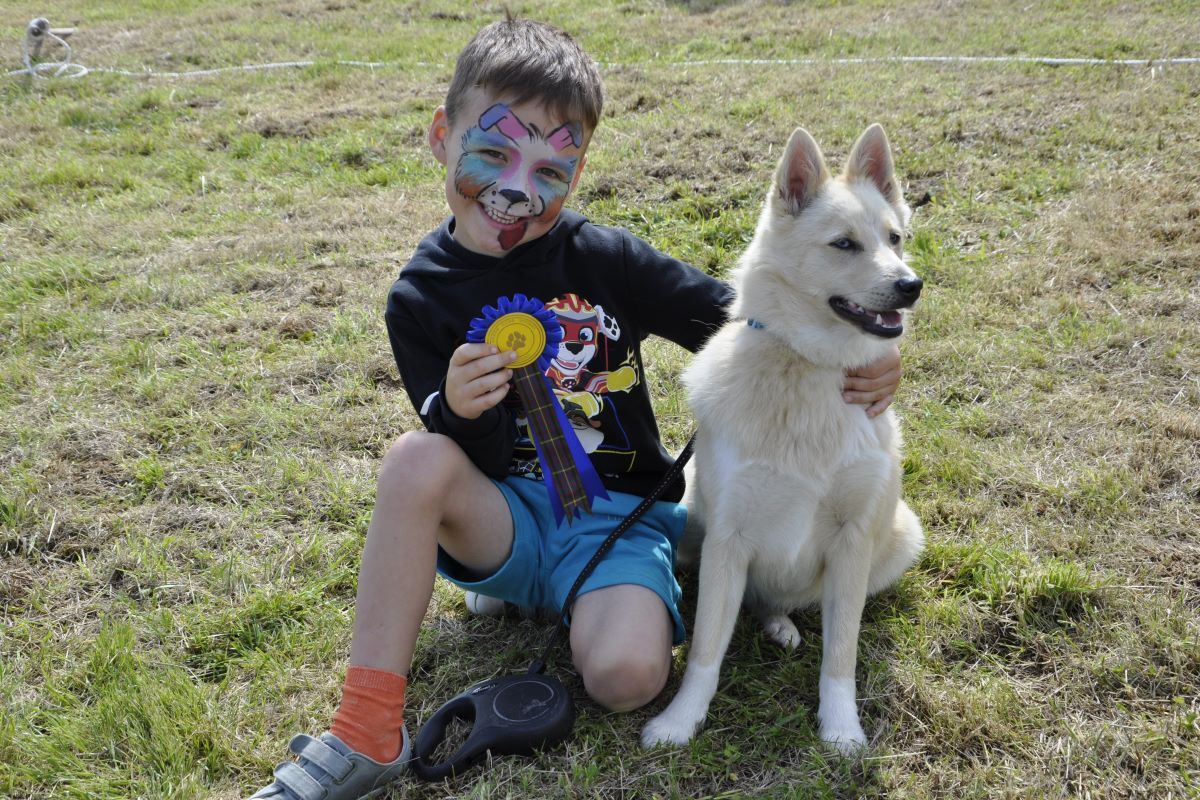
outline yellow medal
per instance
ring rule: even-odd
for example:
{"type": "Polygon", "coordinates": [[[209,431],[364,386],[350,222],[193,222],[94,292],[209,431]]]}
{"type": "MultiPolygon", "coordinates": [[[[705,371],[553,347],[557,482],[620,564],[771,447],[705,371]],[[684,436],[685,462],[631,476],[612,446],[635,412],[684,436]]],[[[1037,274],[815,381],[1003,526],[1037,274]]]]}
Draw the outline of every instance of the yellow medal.
{"type": "Polygon", "coordinates": [[[546,343],[546,334],[542,323],[535,317],[527,313],[513,312],[501,316],[491,323],[485,334],[484,340],[502,351],[511,350],[517,352],[517,358],[508,366],[515,369],[534,363],[542,353],[546,343]]]}

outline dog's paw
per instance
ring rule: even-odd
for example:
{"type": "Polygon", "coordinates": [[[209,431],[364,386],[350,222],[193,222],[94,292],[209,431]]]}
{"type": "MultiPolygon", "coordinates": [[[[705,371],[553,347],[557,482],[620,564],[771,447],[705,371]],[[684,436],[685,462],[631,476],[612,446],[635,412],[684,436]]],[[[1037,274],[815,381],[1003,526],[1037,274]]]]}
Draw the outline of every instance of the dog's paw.
{"type": "Polygon", "coordinates": [[[770,639],[785,649],[795,649],[801,642],[801,635],[793,622],[787,615],[779,614],[764,617],[763,624],[765,632],[770,639]]]}
{"type": "Polygon", "coordinates": [[[828,735],[823,731],[821,737],[825,744],[843,757],[851,758],[863,752],[866,748],[867,743],[865,735],[860,730],[856,739],[854,734],[840,735],[828,735]]]}
{"type": "Polygon", "coordinates": [[[693,737],[698,727],[698,722],[690,722],[683,720],[676,720],[668,713],[664,712],[650,720],[643,729],[641,737],[641,743],[644,748],[650,748],[660,745],[683,745],[688,743],[693,737]]]}
{"type": "Polygon", "coordinates": [[[860,722],[854,697],[853,681],[822,678],[821,689],[822,696],[818,711],[820,737],[826,744],[844,756],[852,756],[866,746],[867,739],[860,722]]]}
{"type": "Polygon", "coordinates": [[[819,731],[821,739],[840,754],[849,757],[865,747],[867,740],[858,716],[853,678],[836,678],[822,674],[820,685],[820,701],[818,709],[819,731]]]}
{"type": "Polygon", "coordinates": [[[861,752],[867,746],[867,738],[857,717],[833,722],[823,722],[820,726],[820,737],[828,746],[844,757],[851,757],[861,752]]]}

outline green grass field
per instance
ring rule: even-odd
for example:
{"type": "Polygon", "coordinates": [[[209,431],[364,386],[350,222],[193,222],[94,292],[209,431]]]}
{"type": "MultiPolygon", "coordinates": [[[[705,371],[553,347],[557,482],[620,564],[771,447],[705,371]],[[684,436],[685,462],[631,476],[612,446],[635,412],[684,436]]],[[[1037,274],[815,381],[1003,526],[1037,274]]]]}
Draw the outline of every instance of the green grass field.
{"type": "MultiPolygon", "coordinates": [[[[814,733],[821,628],[815,611],[795,615],[806,642],[792,654],[774,648],[749,618],[739,623],[706,730],[684,750],[640,750],[636,733],[677,687],[687,648],[663,697],[637,713],[608,715],[587,700],[566,659],[557,669],[580,696],[578,729],[568,745],[533,759],[508,759],[448,784],[401,783],[393,797],[816,798],[1200,798],[1200,91],[1200,65],[1053,66],[1031,63],[834,63],[832,59],[930,55],[1173,58],[1200,56],[1200,18],[1193,3],[695,2],[628,0],[616,3],[516,2],[511,10],[566,26],[602,64],[608,104],[573,205],[598,222],[625,226],[670,253],[724,276],[748,239],[775,160],[793,126],[807,127],[838,166],[857,133],[873,120],[887,128],[915,215],[908,251],[927,288],[904,346],[905,381],[896,403],[906,434],[906,495],[928,530],[926,555],[897,587],[867,605],[857,681],[870,752],[849,762],[828,756],[814,733]],[[815,59],[815,63],[743,63],[749,59],[815,59]]],[[[240,798],[265,783],[293,732],[324,730],[337,699],[348,646],[358,562],[381,452],[403,431],[420,426],[399,384],[381,321],[386,290],[415,244],[445,214],[439,167],[425,147],[425,129],[450,77],[453,57],[474,31],[504,13],[502,4],[346,0],[14,2],[0,30],[0,73],[19,68],[23,22],[38,15],[75,28],[75,60],[95,70],[79,80],[0,78],[0,796],[8,798],[240,798]],[[189,77],[128,77],[95,69],[181,71],[290,60],[316,61],[310,67],[189,77]]],[[[410,727],[470,682],[523,667],[549,631],[541,622],[469,618],[458,589],[439,584],[412,670],[410,727]]],[[[654,342],[645,353],[668,443],[680,447],[692,426],[676,378],[687,354],[654,342]]]]}

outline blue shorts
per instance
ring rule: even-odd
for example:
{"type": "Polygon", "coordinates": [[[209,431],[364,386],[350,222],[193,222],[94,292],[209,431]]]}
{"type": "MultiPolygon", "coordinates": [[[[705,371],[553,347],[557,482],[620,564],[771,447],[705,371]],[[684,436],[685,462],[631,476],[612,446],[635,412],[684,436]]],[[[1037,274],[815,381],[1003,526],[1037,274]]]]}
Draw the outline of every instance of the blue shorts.
{"type": "MultiPolygon", "coordinates": [[[[643,498],[610,490],[610,500],[597,499],[590,514],[586,513],[571,524],[556,525],[543,482],[514,476],[495,482],[508,503],[514,526],[513,548],[506,562],[490,576],[479,579],[439,548],[438,573],[462,588],[522,606],[531,606],[558,614],[572,585],[605,538],[643,498]]],[[[684,629],[678,607],[681,591],[673,570],[675,551],[686,521],[686,506],[660,501],[651,506],[614,544],[579,590],[579,594],[619,584],[634,584],[653,590],[664,602],[673,620],[675,644],[684,641],[684,629]]]]}

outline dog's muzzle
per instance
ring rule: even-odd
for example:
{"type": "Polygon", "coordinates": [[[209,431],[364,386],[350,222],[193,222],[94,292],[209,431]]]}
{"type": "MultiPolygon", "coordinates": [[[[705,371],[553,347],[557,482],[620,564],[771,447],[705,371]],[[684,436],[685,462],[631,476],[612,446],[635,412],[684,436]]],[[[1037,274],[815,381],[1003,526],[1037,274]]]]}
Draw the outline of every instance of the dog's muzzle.
{"type": "Polygon", "coordinates": [[[900,336],[904,331],[902,310],[912,307],[919,297],[923,286],[923,280],[914,277],[897,280],[893,285],[893,301],[885,308],[869,308],[839,296],[832,297],[828,301],[831,307],[839,317],[859,327],[866,333],[883,338],[894,338],[900,336]]]}

